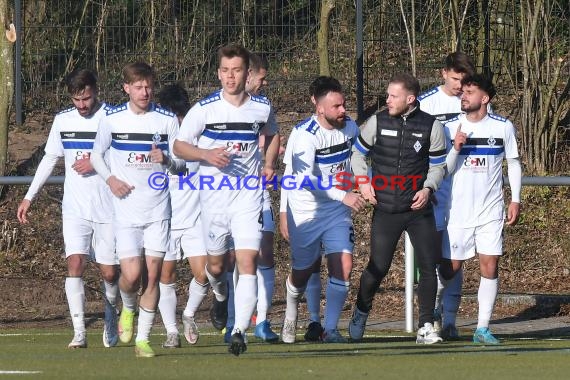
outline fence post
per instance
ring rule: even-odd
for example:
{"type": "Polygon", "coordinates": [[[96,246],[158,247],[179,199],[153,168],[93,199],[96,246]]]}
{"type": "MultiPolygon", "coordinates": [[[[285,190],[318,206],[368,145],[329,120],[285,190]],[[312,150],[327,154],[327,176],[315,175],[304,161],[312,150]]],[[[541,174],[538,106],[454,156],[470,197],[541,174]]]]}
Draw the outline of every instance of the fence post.
{"type": "Polygon", "coordinates": [[[414,249],[407,232],[405,234],[405,331],[411,334],[414,330],[413,324],[414,320],[413,314],[414,280],[415,269],[414,266],[414,249]]]}

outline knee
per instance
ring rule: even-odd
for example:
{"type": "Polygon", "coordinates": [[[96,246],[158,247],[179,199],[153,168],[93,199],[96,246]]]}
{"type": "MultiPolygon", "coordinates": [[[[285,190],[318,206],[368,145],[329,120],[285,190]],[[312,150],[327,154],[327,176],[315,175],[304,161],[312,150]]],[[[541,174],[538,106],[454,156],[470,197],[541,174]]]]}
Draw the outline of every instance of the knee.
{"type": "Polygon", "coordinates": [[[84,261],[85,263],[84,255],[78,254],[74,254],[67,257],[67,259],[68,275],[72,277],[80,277],[83,275],[84,269],[84,261]]]}

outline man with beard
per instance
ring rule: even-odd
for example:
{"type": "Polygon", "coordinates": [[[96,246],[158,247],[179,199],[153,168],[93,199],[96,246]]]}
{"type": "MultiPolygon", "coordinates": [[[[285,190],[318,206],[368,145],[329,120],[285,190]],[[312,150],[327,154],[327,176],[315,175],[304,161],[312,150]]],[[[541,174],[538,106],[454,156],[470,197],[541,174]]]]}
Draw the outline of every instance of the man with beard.
{"type": "Polygon", "coordinates": [[[477,328],[473,337],[474,343],[487,344],[498,344],[499,340],[490,333],[489,324],[498,291],[498,262],[502,252],[502,235],[504,219],[504,208],[502,170],[503,159],[507,160],[508,174],[512,197],[507,213],[506,225],[513,225],[517,223],[520,211],[520,194],[522,173],[516,141],[515,129],[510,121],[503,117],[488,113],[488,105],[496,91],[491,81],[483,75],[476,74],[463,78],[462,83],[461,111],[465,112],[445,123],[445,132],[451,148],[446,159],[448,171],[452,177],[448,230],[449,241],[444,245],[442,262],[440,272],[444,286],[461,270],[463,262],[479,254],[481,280],[478,293],[479,311],[477,328]]]}
{"type": "Polygon", "coordinates": [[[441,246],[434,244],[437,235],[430,197],[437,189],[444,175],[445,159],[445,141],[442,124],[432,116],[420,110],[416,98],[420,89],[418,79],[408,74],[397,74],[390,80],[387,91],[386,109],[369,118],[365,123],[353,149],[352,168],[355,176],[364,176],[368,174],[367,155],[371,159],[373,179],[359,187],[363,197],[375,206],[371,226],[371,250],[369,262],[361,276],[357,299],[352,318],[349,324],[349,336],[356,341],[362,339],[373,300],[382,280],[388,273],[399,238],[403,232],[407,231],[415,248],[420,274],[418,289],[419,309],[419,327],[416,343],[421,344],[432,344],[442,340],[434,328],[433,308],[437,289],[436,266],[441,257],[441,246]],[[381,181],[375,182],[378,177],[390,182],[387,186],[381,181]],[[401,183],[401,178],[408,178],[405,182],[401,183]]]}
{"type": "Polygon", "coordinates": [[[174,152],[177,157],[187,160],[200,161],[199,176],[209,182],[200,189],[200,199],[202,223],[206,237],[207,262],[205,271],[215,296],[210,315],[214,326],[220,330],[226,326],[228,314],[228,291],[226,277],[226,256],[232,241],[235,248],[236,264],[239,274],[235,288],[235,322],[230,341],[228,351],[237,356],[246,351],[245,333],[249,326],[257,301],[257,258],[262,236],[262,182],[259,173],[269,182],[274,178],[274,167],[279,147],[279,138],[275,123],[270,122],[271,105],[267,98],[248,94],[245,89],[249,71],[249,53],[242,45],[226,45],[218,50],[218,75],[222,88],[194,105],[184,119],[174,145],[174,152]],[[261,154],[258,149],[259,133],[265,134],[266,164],[261,168],[261,154]]]}
{"type": "Polygon", "coordinates": [[[345,99],[340,83],[332,77],[321,76],[316,79],[311,86],[314,90],[316,114],[295,127],[296,138],[288,144],[285,156],[292,157],[285,170],[285,175],[294,176],[298,187],[287,192],[287,220],[289,240],[291,247],[291,271],[286,281],[287,299],[286,313],[281,334],[283,343],[295,343],[298,304],[313,270],[315,262],[320,261],[320,245],[324,245],[324,253],[327,258],[329,276],[326,293],[326,303],[323,338],[323,343],[342,343],[347,341],[337,330],[338,321],[348,293],[352,266],[352,253],[354,245],[354,234],[351,216],[351,210],[359,211],[364,205],[364,200],[359,194],[339,188],[339,174],[346,172],[350,166],[351,147],[359,132],[356,122],[346,116],[345,99]]]}
{"type": "Polygon", "coordinates": [[[171,161],[168,156],[178,128],[178,120],[174,114],[157,106],[152,100],[156,75],[152,67],[142,61],[124,66],[123,71],[123,89],[128,95],[129,101],[108,111],[100,123],[92,153],[93,167],[106,182],[113,193],[114,221],[117,254],[120,262],[121,272],[119,283],[123,305],[119,323],[119,339],[124,343],[130,342],[134,332],[133,324],[138,292],[142,284],[135,349],[137,357],[154,357],[155,353],[149,344],[149,335],[153,324],[159,298],[159,282],[163,259],[169,246],[169,237],[171,210],[168,183],[165,179],[167,166],[171,161]],[[107,150],[109,155],[109,165],[102,159],[107,150]]]}

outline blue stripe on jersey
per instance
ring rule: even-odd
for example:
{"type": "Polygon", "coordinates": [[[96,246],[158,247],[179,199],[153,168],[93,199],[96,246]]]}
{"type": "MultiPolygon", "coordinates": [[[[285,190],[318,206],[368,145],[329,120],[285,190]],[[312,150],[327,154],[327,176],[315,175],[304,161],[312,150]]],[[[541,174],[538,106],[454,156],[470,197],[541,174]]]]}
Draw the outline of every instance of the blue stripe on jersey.
{"type": "MultiPolygon", "coordinates": [[[[112,141],[111,146],[117,150],[128,151],[140,151],[147,152],[151,150],[153,143],[121,143],[116,141],[112,141]]],[[[168,151],[169,149],[167,142],[157,143],[157,148],[168,151]]]]}
{"type": "Polygon", "coordinates": [[[504,148],[503,146],[497,147],[490,147],[464,146],[461,150],[460,154],[463,155],[499,155],[503,153],[504,152],[504,148]]]}
{"type": "Polygon", "coordinates": [[[432,165],[436,165],[444,163],[446,159],[446,156],[439,156],[441,157],[436,157],[434,158],[430,157],[429,159],[429,163],[432,165]]]}
{"type": "Polygon", "coordinates": [[[94,144],[93,141],[62,141],[62,142],[64,149],[92,149],[94,144]]]}
{"type": "Polygon", "coordinates": [[[348,149],[347,151],[339,153],[339,154],[324,156],[315,156],[315,162],[321,164],[329,164],[336,163],[344,161],[350,157],[350,152],[348,149]]]}
{"type": "Polygon", "coordinates": [[[356,143],[354,145],[364,156],[368,155],[369,151],[369,150],[360,143],[359,139],[357,139],[356,143]]]}
{"type": "Polygon", "coordinates": [[[234,132],[218,131],[204,130],[201,135],[211,139],[220,140],[227,140],[229,141],[234,140],[251,141],[256,141],[259,135],[253,132],[248,132],[240,133],[234,132]]]}

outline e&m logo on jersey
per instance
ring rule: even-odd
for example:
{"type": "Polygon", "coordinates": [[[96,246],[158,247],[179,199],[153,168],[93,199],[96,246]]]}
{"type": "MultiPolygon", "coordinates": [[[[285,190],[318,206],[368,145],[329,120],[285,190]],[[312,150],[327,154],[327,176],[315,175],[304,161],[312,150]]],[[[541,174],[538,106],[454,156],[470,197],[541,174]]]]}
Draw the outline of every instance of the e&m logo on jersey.
{"type": "Polygon", "coordinates": [[[344,161],[339,163],[333,164],[330,167],[330,174],[334,174],[344,172],[348,171],[347,170],[347,161],[344,161]]]}
{"type": "Polygon", "coordinates": [[[130,167],[134,167],[140,169],[147,169],[152,168],[153,165],[151,159],[150,154],[146,154],[137,152],[130,152],[127,159],[128,163],[127,166],[130,167]]]}
{"type": "Polygon", "coordinates": [[[90,157],[90,152],[87,152],[79,150],[77,151],[76,152],[75,159],[76,161],[82,159],[89,159],[90,157]]]}
{"type": "Polygon", "coordinates": [[[238,142],[228,141],[226,144],[226,148],[225,150],[229,153],[239,156],[245,156],[250,150],[254,143],[250,142],[238,142]]]}
{"type": "Polygon", "coordinates": [[[463,166],[469,170],[476,171],[485,171],[487,167],[487,158],[485,157],[474,157],[468,156],[464,159],[463,166]]]}

